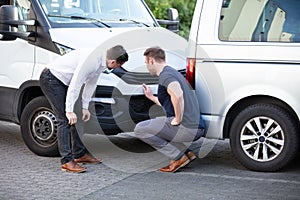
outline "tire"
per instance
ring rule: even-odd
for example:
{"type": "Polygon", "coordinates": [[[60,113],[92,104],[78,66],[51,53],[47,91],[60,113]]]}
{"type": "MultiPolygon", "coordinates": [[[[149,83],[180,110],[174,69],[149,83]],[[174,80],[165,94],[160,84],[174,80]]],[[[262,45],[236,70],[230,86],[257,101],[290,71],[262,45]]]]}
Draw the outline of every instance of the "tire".
{"type": "Polygon", "coordinates": [[[22,137],[26,145],[31,151],[40,156],[44,156],[53,157],[59,156],[57,140],[57,122],[50,105],[45,96],[41,96],[34,99],[27,104],[22,113],[21,118],[21,131],[22,137]]]}
{"type": "Polygon", "coordinates": [[[250,170],[259,171],[271,172],[280,170],[293,160],[298,151],[299,136],[298,129],[298,125],[295,119],[286,111],[278,106],[267,104],[256,104],[248,107],[238,114],[234,120],[230,132],[230,144],[234,155],[241,164],[250,170]]]}

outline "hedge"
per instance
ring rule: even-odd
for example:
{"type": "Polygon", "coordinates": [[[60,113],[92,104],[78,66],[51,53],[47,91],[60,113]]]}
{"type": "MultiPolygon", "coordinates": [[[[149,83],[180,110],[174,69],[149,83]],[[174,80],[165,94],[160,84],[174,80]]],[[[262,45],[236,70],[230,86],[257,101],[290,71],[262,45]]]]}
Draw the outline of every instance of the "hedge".
{"type": "Polygon", "coordinates": [[[156,18],[159,19],[167,19],[168,17],[168,8],[175,8],[178,10],[180,23],[179,28],[180,30],[179,35],[184,36],[182,37],[188,38],[190,29],[191,22],[196,2],[196,0],[145,0],[146,3],[153,13],[156,18]]]}

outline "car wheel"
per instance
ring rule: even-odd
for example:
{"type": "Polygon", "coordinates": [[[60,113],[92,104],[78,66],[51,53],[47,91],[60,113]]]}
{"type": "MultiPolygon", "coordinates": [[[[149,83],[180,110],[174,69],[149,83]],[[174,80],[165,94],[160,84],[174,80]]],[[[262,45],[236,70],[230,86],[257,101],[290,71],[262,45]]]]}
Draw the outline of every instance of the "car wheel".
{"type": "Polygon", "coordinates": [[[33,152],[38,155],[43,156],[59,156],[58,150],[57,137],[57,123],[56,118],[47,99],[43,96],[34,99],[27,104],[22,113],[21,118],[21,131],[23,139],[28,148],[33,152]]]}
{"type": "Polygon", "coordinates": [[[266,104],[255,104],[244,109],[234,120],[230,131],[230,142],[231,148],[235,156],[243,166],[249,169],[257,171],[278,171],[289,163],[297,155],[298,141],[298,132],[296,120],[287,112],[278,106],[266,104]]]}

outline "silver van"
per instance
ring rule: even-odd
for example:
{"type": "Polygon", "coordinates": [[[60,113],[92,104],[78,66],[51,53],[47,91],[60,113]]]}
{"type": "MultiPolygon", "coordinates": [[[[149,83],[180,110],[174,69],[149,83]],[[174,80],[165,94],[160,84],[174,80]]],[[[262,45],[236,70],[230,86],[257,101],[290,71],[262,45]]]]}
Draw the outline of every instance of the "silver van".
{"type": "Polygon", "coordinates": [[[198,0],[195,9],[189,39],[189,45],[187,51],[187,80],[194,88],[198,97],[202,115],[208,125],[206,138],[230,139],[231,149],[238,160],[247,168],[258,171],[276,171],[282,168],[292,161],[298,152],[299,144],[300,94],[299,88],[300,82],[300,4],[300,0],[198,0]]]}

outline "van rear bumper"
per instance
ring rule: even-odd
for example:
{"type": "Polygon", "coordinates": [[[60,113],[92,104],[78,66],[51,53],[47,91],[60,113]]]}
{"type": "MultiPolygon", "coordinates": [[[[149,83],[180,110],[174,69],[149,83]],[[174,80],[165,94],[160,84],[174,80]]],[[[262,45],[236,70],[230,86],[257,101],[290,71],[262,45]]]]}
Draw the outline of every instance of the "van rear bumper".
{"type": "Polygon", "coordinates": [[[223,130],[224,120],[225,122],[225,117],[214,115],[203,114],[201,115],[206,124],[206,133],[205,137],[207,138],[218,139],[225,139],[221,130],[223,130]]]}

